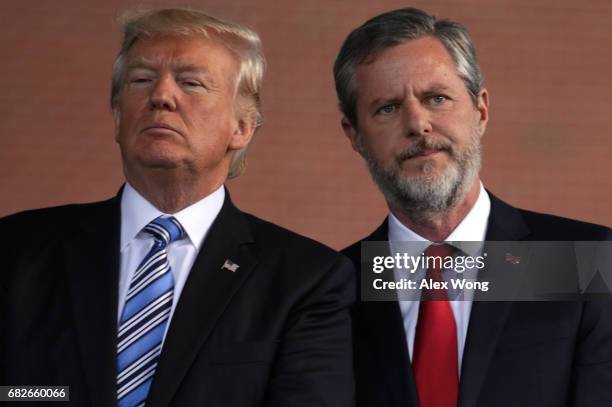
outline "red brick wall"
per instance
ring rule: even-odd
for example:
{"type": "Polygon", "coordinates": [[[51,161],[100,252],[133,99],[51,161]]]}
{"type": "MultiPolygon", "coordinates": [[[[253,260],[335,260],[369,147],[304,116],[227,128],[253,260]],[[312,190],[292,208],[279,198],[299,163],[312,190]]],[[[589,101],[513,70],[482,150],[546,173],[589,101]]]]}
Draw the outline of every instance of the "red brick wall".
{"type": "MultiPolygon", "coordinates": [[[[497,195],[518,206],[604,224],[612,225],[612,46],[612,4],[605,0],[587,2],[514,0],[496,2],[473,0],[469,1],[414,1],[409,4],[465,23],[475,39],[491,100],[491,119],[485,138],[483,180],[497,195]]],[[[330,69],[341,42],[351,29],[378,13],[408,4],[400,1],[314,1],[298,2],[217,0],[191,3],[216,15],[248,24],[261,34],[268,63],[263,95],[265,123],[250,149],[248,174],[228,183],[235,202],[243,209],[339,248],[361,237],[373,229],[385,216],[385,205],[359,157],[350,148],[341,131],[330,69]]],[[[0,7],[2,61],[0,69],[0,215],[37,207],[103,199],[114,194],[123,180],[108,104],[110,69],[120,40],[114,20],[118,12],[133,5],[188,4],[133,1],[84,2],[70,1],[4,2],[0,7]]]]}

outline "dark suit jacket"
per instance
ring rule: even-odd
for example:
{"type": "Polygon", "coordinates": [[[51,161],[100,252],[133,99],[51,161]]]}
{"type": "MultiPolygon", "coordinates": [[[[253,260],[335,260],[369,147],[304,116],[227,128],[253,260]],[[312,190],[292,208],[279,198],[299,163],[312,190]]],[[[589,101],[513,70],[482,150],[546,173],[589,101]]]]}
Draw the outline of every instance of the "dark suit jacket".
{"type": "MultiPolygon", "coordinates": [[[[353,406],[354,398],[349,308],[354,298],[354,272],[348,259],[322,245],[235,209],[228,196],[195,261],[172,319],[147,402],[147,407],[166,406],[353,406]],[[235,273],[221,268],[227,258],[241,266],[235,273]]],[[[120,198],[103,202],[30,211],[0,219],[2,266],[0,273],[0,385],[70,385],[71,404],[77,406],[111,406],[116,404],[116,346],[119,256],[120,198]]]]}
{"type": "MultiPolygon", "coordinates": [[[[571,406],[612,406],[612,302],[475,302],[472,306],[460,377],[459,407],[571,406]]],[[[361,407],[417,407],[418,400],[407,348],[401,313],[397,302],[362,302],[358,299],[353,312],[353,326],[357,405],[361,407]]],[[[606,240],[611,236],[608,228],[513,208],[491,195],[491,205],[486,241],[519,241],[606,240]]],[[[386,220],[377,230],[363,241],[388,241],[388,228],[386,220]]],[[[358,271],[360,266],[360,241],[343,251],[353,260],[358,271]]]]}

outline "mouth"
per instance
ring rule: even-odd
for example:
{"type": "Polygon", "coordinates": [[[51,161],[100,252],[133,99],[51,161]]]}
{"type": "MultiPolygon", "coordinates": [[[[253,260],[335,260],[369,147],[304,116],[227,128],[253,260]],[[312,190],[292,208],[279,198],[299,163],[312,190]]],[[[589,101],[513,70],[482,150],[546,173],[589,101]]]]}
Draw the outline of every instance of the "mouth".
{"type": "Polygon", "coordinates": [[[410,161],[424,159],[432,159],[439,154],[443,154],[448,151],[444,149],[434,148],[426,148],[422,149],[415,151],[408,153],[401,154],[398,158],[398,164],[406,161],[410,161]]]}
{"type": "Polygon", "coordinates": [[[181,134],[181,132],[176,128],[172,126],[165,123],[154,123],[150,125],[149,125],[144,128],[143,128],[142,132],[164,133],[171,132],[181,134]]]}
{"type": "Polygon", "coordinates": [[[445,150],[439,149],[424,149],[406,158],[409,159],[418,158],[429,157],[437,153],[443,152],[445,150]]]}

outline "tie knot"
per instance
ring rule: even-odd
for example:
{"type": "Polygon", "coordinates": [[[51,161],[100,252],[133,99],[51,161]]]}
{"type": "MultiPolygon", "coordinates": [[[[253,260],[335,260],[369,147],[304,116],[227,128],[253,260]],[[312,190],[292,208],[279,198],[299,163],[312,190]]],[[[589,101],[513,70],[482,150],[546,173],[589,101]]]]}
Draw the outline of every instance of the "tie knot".
{"type": "Polygon", "coordinates": [[[424,255],[427,256],[435,256],[445,258],[443,257],[452,256],[455,250],[454,247],[446,243],[440,242],[434,242],[425,250],[424,255]]]}
{"type": "Polygon", "coordinates": [[[145,226],[144,230],[153,236],[157,240],[161,241],[165,246],[174,241],[182,239],[185,235],[184,230],[179,221],[172,217],[164,217],[160,216],[145,226]]]}
{"type": "Polygon", "coordinates": [[[442,271],[445,267],[444,266],[448,257],[452,257],[455,250],[453,246],[442,242],[438,243],[434,242],[423,252],[426,258],[427,270],[427,277],[439,281],[443,281],[442,271]]]}

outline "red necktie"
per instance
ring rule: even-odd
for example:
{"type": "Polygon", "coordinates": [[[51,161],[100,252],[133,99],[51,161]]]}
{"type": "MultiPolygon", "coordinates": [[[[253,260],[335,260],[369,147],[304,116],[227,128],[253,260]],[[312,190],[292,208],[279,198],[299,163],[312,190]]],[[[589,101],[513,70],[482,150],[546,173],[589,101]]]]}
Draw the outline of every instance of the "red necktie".
{"type": "MultiPolygon", "coordinates": [[[[457,337],[455,320],[445,288],[436,290],[421,290],[421,299],[415,338],[412,364],[416,383],[420,407],[453,407],[457,405],[458,397],[458,370],[457,337]]],[[[425,253],[425,257],[439,256],[443,259],[447,256],[452,256],[453,248],[446,244],[429,246],[425,253]]],[[[439,282],[444,281],[438,261],[434,266],[427,270],[426,279],[439,282]]]]}

